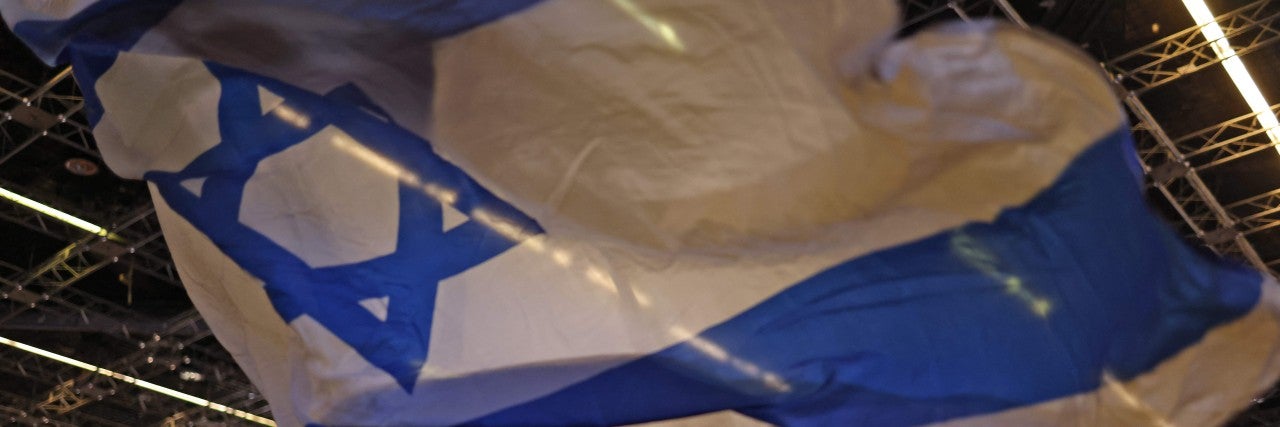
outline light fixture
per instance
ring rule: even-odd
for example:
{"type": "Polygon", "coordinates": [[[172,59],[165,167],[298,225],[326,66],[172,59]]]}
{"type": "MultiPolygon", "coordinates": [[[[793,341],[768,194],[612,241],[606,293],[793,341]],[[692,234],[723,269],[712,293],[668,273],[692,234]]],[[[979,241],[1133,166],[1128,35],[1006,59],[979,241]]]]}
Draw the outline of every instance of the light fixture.
{"type": "Polygon", "coordinates": [[[0,343],[8,346],[101,375],[113,378],[122,382],[135,385],[141,388],[172,397],[199,406],[223,413],[266,426],[277,426],[273,420],[194,396],[126,375],[55,353],[0,336],[0,343]]]}
{"type": "Polygon", "coordinates": [[[95,162],[84,158],[70,158],[64,162],[64,168],[74,175],[83,176],[91,176],[95,175],[99,172],[99,168],[95,162]]]}
{"type": "Polygon", "coordinates": [[[184,370],[179,372],[179,377],[181,380],[195,382],[204,381],[204,375],[194,371],[190,370],[184,370]]]}
{"type": "Polygon", "coordinates": [[[1230,45],[1223,30],[1203,0],[1183,0],[1184,4],[1219,59],[1237,88],[1256,117],[1261,127],[1266,130],[1266,135],[1275,147],[1280,151],[1280,122],[1271,110],[1270,106],[1234,49],[1230,45]]]}
{"type": "Polygon", "coordinates": [[[0,196],[13,202],[41,213],[96,235],[106,237],[108,236],[108,231],[102,227],[96,225],[38,202],[15,193],[4,188],[0,188],[0,196]]]}

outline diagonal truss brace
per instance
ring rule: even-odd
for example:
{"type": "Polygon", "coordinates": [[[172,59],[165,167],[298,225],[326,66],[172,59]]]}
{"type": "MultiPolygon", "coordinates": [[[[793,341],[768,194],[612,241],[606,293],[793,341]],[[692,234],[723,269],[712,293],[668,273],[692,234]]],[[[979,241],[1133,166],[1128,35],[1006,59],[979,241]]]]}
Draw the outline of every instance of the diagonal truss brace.
{"type": "MultiPolygon", "coordinates": [[[[1256,250],[1243,234],[1235,230],[1238,221],[1227,209],[1222,206],[1204,183],[1194,168],[1180,168],[1181,174],[1170,177],[1168,181],[1154,180],[1153,184],[1179,214],[1196,237],[1206,242],[1210,248],[1221,255],[1236,254],[1261,271],[1271,271],[1261,259],[1256,250]]],[[[1129,91],[1124,94],[1124,102],[1139,124],[1134,128],[1145,135],[1138,140],[1153,141],[1154,145],[1140,150],[1144,169],[1149,175],[1167,161],[1187,166],[1186,158],[1140,100],[1136,93],[1129,91]],[[1162,160],[1160,164],[1152,164],[1162,160]]]]}
{"type": "MultiPolygon", "coordinates": [[[[1221,62],[1213,48],[1214,41],[1207,40],[1200,34],[1200,27],[1192,27],[1108,61],[1104,66],[1126,89],[1140,94],[1221,62]]],[[[1220,15],[1216,19],[1229,41],[1242,44],[1232,46],[1239,56],[1261,49],[1280,40],[1280,27],[1277,22],[1280,17],[1280,0],[1262,0],[1220,15]]]]}
{"type": "Polygon", "coordinates": [[[130,246],[120,244],[94,236],[87,236],[60,251],[36,267],[9,278],[0,278],[0,304],[8,306],[8,310],[0,319],[0,326],[29,310],[39,308],[69,317],[80,316],[86,324],[91,317],[97,321],[109,319],[121,326],[140,323],[130,310],[69,287],[75,282],[117,261],[132,249],[144,248],[162,242],[159,230],[153,230],[146,219],[153,215],[153,209],[147,208],[131,217],[110,231],[124,237],[140,235],[130,246]]]}
{"type": "Polygon", "coordinates": [[[1003,16],[1021,26],[1026,27],[1022,19],[1005,0],[907,0],[899,2],[903,10],[904,21],[900,27],[907,28],[926,22],[943,15],[950,14],[967,21],[974,17],[1003,16]]]}
{"type": "MultiPolygon", "coordinates": [[[[1173,141],[1177,147],[1185,152],[1188,159],[1198,170],[1206,170],[1263,150],[1276,148],[1276,144],[1266,135],[1270,129],[1261,125],[1258,113],[1250,113],[1213,125],[1178,138],[1173,141]]],[[[1270,106],[1268,115],[1280,112],[1280,104],[1270,106]]]]}

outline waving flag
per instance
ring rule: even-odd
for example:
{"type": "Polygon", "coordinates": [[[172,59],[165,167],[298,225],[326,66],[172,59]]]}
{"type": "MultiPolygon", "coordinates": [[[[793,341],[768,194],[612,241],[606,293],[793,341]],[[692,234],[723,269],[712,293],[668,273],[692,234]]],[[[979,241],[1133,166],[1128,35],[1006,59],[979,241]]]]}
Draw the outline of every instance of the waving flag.
{"type": "Polygon", "coordinates": [[[1207,425],[1221,422],[1279,376],[1280,304],[1275,283],[1248,268],[1199,253],[1168,232],[1142,202],[1139,170],[1112,90],[1088,58],[1048,36],[989,23],[947,25],[895,42],[896,10],[892,1],[567,0],[521,1],[84,0],[0,2],[6,22],[46,60],[73,64],[103,156],[118,175],[149,180],[173,255],[193,301],[286,425],[592,425],[636,423],[727,411],[782,425],[1207,425]]]}

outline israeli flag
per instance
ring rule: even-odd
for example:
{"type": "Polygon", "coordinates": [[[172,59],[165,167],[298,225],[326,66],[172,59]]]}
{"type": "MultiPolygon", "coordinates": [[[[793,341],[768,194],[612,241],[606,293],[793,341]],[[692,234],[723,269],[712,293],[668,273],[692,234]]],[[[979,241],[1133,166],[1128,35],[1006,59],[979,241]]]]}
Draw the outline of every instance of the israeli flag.
{"type": "Polygon", "coordinates": [[[1048,35],[989,22],[945,25],[896,41],[897,10],[892,0],[365,0],[4,0],[0,11],[13,30],[47,61],[73,64],[103,156],[117,174],[149,181],[169,245],[193,301],[221,340],[268,398],[282,425],[617,425],[720,413],[711,421],[795,425],[1141,425],[1198,426],[1219,424],[1280,376],[1280,295],[1271,279],[1235,263],[1213,258],[1179,241],[1143,203],[1138,167],[1123,115],[1106,80],[1088,57],[1048,35]]]}

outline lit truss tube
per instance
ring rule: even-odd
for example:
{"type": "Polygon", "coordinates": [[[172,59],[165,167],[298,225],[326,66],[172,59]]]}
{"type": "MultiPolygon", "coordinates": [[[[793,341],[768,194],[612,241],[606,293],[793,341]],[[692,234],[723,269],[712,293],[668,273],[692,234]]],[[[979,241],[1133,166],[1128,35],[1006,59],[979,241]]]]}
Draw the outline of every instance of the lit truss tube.
{"type": "Polygon", "coordinates": [[[1256,117],[1261,127],[1266,130],[1267,136],[1274,146],[1280,151],[1280,120],[1271,112],[1270,105],[1264,97],[1240,58],[1227,40],[1224,32],[1203,0],[1183,0],[1184,4],[1205,37],[1211,43],[1211,47],[1228,73],[1231,79],[1256,117]]]}
{"type": "Polygon", "coordinates": [[[276,426],[275,422],[271,419],[259,416],[221,404],[217,403],[142,380],[61,355],[0,336],[0,343],[11,347],[53,360],[104,376],[110,377],[125,383],[132,384],[141,388],[169,396],[180,400],[266,426],[276,426]]]}
{"type": "Polygon", "coordinates": [[[25,197],[3,188],[0,188],[0,196],[13,202],[73,226],[84,230],[96,235],[105,237],[108,236],[108,231],[104,228],[33,200],[25,197]]]}

